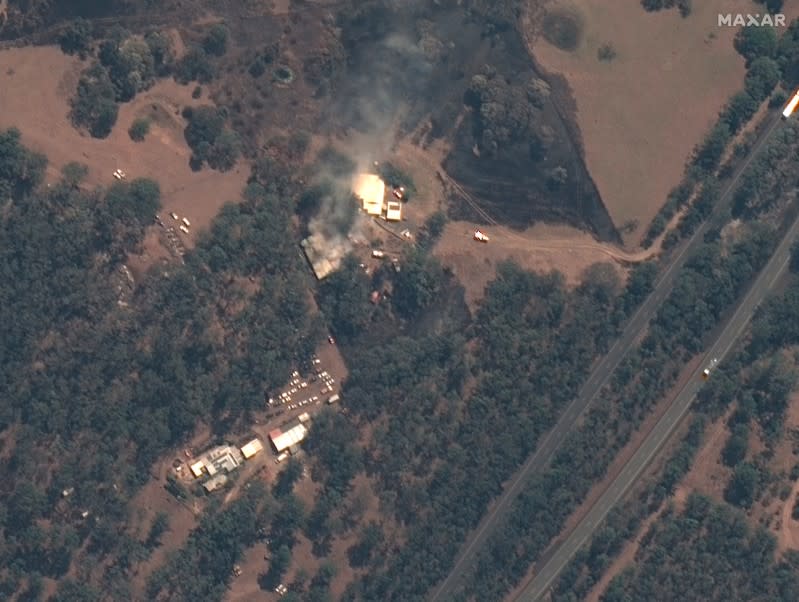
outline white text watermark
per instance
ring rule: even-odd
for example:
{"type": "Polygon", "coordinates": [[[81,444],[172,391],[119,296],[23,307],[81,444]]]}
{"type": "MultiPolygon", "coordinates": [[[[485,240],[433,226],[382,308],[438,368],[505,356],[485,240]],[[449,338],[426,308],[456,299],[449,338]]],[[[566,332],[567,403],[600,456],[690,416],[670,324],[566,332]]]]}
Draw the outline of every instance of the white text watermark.
{"type": "Polygon", "coordinates": [[[762,27],[766,26],[775,27],[782,27],[786,26],[786,15],[782,14],[742,14],[744,13],[734,14],[730,13],[724,14],[718,13],[718,26],[736,27],[747,26],[762,27]]]}

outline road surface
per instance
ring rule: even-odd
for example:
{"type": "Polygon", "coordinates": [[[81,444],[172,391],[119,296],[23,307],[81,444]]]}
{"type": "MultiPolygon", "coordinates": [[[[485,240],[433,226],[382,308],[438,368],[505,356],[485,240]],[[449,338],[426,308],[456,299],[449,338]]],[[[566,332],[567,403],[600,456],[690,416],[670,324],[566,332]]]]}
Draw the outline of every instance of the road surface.
{"type": "MultiPolygon", "coordinates": [[[[594,367],[575,399],[566,407],[555,425],[541,441],[536,450],[511,479],[506,487],[466,541],[449,575],[431,594],[431,602],[447,601],[452,598],[466,571],[473,566],[477,554],[505,515],[531,475],[544,469],[549,463],[560,444],[576,425],[576,421],[607,383],[627,352],[645,331],[650,321],[670,292],[680,270],[688,258],[701,244],[711,222],[712,216],[706,219],[672,259],[670,264],[659,277],[653,290],[626,325],[621,335],[608,352],[594,367]]],[[[736,170],[733,176],[723,188],[714,210],[718,211],[729,203],[731,194],[742,174],[764,146],[781,123],[778,111],[767,118],[765,126],[746,159],[736,170]]]]}
{"type": "Polygon", "coordinates": [[[757,307],[781,275],[785,272],[790,260],[791,246],[799,234],[799,218],[797,218],[733,315],[710,349],[703,363],[689,381],[672,401],[669,407],[616,478],[569,535],[557,548],[515,600],[532,602],[542,598],[565,566],[599,526],[612,508],[632,486],[684,417],[702,384],[701,372],[715,357],[722,361],[744,331],[757,307]]]}

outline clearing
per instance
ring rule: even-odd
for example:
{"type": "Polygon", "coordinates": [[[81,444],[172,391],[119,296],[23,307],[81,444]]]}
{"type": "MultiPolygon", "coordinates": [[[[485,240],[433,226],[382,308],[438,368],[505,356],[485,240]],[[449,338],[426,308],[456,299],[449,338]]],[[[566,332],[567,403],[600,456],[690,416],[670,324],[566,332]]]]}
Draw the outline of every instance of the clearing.
{"type": "MultiPolygon", "coordinates": [[[[745,0],[695,2],[690,17],[682,18],[676,9],[648,13],[636,2],[605,2],[601,0],[564,0],[550,4],[544,24],[555,15],[561,22],[574,24],[575,48],[570,51],[561,50],[540,36],[537,26],[527,27],[528,46],[540,66],[550,73],[563,75],[576,103],[576,121],[581,133],[587,166],[614,223],[619,229],[635,220],[638,226],[623,235],[626,246],[635,246],[651,220],[664,202],[669,190],[681,180],[686,160],[711,126],[729,97],[742,87],[745,70],[743,58],[736,53],[732,44],[737,28],[717,27],[718,12],[756,13],[758,5],[745,0]],[[615,51],[615,57],[607,62],[598,60],[598,49],[609,44],[615,51]]],[[[527,18],[528,23],[540,23],[541,19],[527,18]]]]}
{"type": "Polygon", "coordinates": [[[117,123],[109,137],[100,141],[74,129],[69,120],[69,101],[75,90],[80,72],[90,64],[65,55],[56,47],[27,47],[0,51],[0,128],[16,127],[22,132],[24,144],[48,156],[48,181],[57,180],[64,165],[75,160],[89,167],[86,185],[92,187],[100,185],[107,186],[115,182],[112,174],[115,169],[122,168],[130,178],[145,177],[157,180],[161,187],[163,213],[175,212],[190,219],[192,226],[189,236],[182,235],[186,246],[191,246],[197,230],[207,227],[225,202],[238,201],[250,172],[242,162],[229,172],[223,173],[206,169],[194,173],[189,166],[190,151],[183,137],[185,122],[180,113],[184,106],[202,104],[210,101],[191,99],[192,86],[182,86],[171,80],[160,80],[149,90],[138,95],[133,101],[121,105],[117,123]],[[152,124],[149,135],[142,143],[135,143],[129,138],[128,129],[135,117],[148,116],[152,124]]]}
{"type": "MultiPolygon", "coordinates": [[[[451,269],[465,289],[465,297],[470,309],[474,310],[477,303],[483,296],[486,285],[495,277],[496,267],[500,262],[511,260],[524,269],[538,272],[561,271],[570,285],[579,285],[583,271],[594,263],[611,260],[627,261],[628,257],[611,246],[596,242],[589,234],[568,226],[554,226],[540,223],[520,233],[504,226],[479,227],[490,236],[490,243],[484,244],[472,240],[476,226],[471,222],[454,221],[448,223],[434,249],[434,253],[441,261],[443,265],[451,269]]],[[[616,265],[620,277],[624,280],[626,271],[616,265]]]]}

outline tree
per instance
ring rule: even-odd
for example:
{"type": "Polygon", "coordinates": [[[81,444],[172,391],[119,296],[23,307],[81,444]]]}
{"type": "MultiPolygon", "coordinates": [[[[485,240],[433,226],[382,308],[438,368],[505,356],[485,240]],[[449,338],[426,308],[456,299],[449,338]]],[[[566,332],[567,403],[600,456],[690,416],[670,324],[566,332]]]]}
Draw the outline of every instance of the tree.
{"type": "Polygon", "coordinates": [[[287,463],[283,471],[278,476],[273,490],[276,497],[284,497],[292,492],[294,485],[301,477],[303,473],[303,467],[301,462],[292,456],[287,463]]]}
{"type": "Polygon", "coordinates": [[[350,565],[354,568],[358,568],[367,566],[374,552],[382,543],[384,539],[383,531],[379,524],[371,521],[363,530],[357,544],[349,548],[348,554],[350,565]]]}
{"type": "Polygon", "coordinates": [[[746,26],[741,29],[737,35],[734,44],[736,49],[746,60],[748,64],[761,57],[774,58],[776,54],[778,43],[776,32],[772,27],[746,26]]]}
{"type": "Polygon", "coordinates": [[[69,24],[59,37],[59,43],[63,52],[68,55],[83,54],[89,50],[92,38],[92,26],[91,22],[85,19],[79,18],[69,24]]]}
{"type": "Polygon", "coordinates": [[[753,60],[747,72],[745,83],[745,89],[755,100],[760,101],[766,98],[774,88],[780,79],[780,72],[778,64],[774,59],[766,57],[761,57],[753,60]]]}
{"type": "Polygon", "coordinates": [[[116,91],[106,70],[98,63],[83,72],[79,81],[76,95],[72,100],[71,118],[74,124],[79,127],[86,127],[94,138],[104,138],[108,136],[117,120],[118,110],[116,99],[116,91]]]}
{"type": "Polygon", "coordinates": [[[158,547],[161,543],[161,537],[169,528],[169,518],[167,514],[163,512],[158,512],[155,517],[149,531],[147,539],[147,547],[158,547]]]}
{"type": "Polygon", "coordinates": [[[84,164],[76,162],[71,162],[62,167],[62,175],[66,184],[72,188],[78,188],[88,174],[88,167],[84,164]]]}
{"type": "Polygon", "coordinates": [[[793,244],[791,248],[790,269],[793,273],[799,273],[799,240],[793,244]]]}
{"type": "Polygon", "coordinates": [[[748,446],[748,439],[749,431],[747,425],[741,424],[735,427],[725,446],[722,451],[722,458],[725,465],[732,467],[737,466],[745,458],[748,446]]]}
{"type": "Polygon", "coordinates": [[[240,140],[237,134],[230,130],[225,129],[216,139],[211,147],[209,156],[207,158],[209,166],[223,172],[230,171],[235,165],[240,153],[240,140]]]}
{"type": "Polygon", "coordinates": [[[723,114],[723,118],[726,122],[732,132],[737,132],[741,127],[747,123],[757,110],[759,103],[748,91],[742,91],[733,96],[723,114]]]}
{"type": "Polygon", "coordinates": [[[213,25],[204,39],[203,44],[204,51],[208,54],[216,56],[222,56],[226,53],[229,35],[228,28],[224,25],[219,23],[213,25]]]}
{"type": "Polygon", "coordinates": [[[750,507],[754,501],[758,487],[759,477],[759,471],[755,466],[747,462],[741,462],[736,466],[732,477],[724,493],[725,500],[732,504],[745,508],[750,507]]]}
{"type": "Polygon", "coordinates": [[[134,141],[139,142],[144,140],[150,129],[150,121],[146,118],[136,118],[133,122],[128,131],[130,138],[134,141]]]}
{"type": "Polygon", "coordinates": [[[163,77],[168,74],[174,65],[175,57],[171,39],[168,35],[161,32],[154,31],[146,34],[144,40],[150,50],[156,74],[163,77]]]}
{"type": "Polygon", "coordinates": [[[214,77],[214,70],[205,51],[199,47],[193,47],[183,56],[176,66],[175,74],[175,78],[179,83],[187,84],[193,81],[197,81],[203,84],[209,83],[214,77]]]}

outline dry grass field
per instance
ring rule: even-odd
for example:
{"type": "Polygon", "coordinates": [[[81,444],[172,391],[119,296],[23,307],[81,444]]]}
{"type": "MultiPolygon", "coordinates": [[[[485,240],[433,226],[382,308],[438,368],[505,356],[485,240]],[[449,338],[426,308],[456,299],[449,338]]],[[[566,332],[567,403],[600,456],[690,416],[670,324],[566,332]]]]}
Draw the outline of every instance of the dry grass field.
{"type": "Polygon", "coordinates": [[[225,202],[238,200],[250,172],[242,162],[227,174],[207,169],[193,173],[189,166],[190,151],[183,137],[185,121],[179,113],[184,106],[210,102],[202,98],[195,100],[191,98],[192,86],[181,86],[170,80],[163,80],[131,102],[121,105],[118,121],[109,137],[100,141],[78,131],[68,121],[69,99],[74,92],[80,71],[88,65],[75,58],[66,56],[56,47],[29,47],[0,51],[0,128],[17,127],[22,133],[24,144],[49,158],[48,180],[58,179],[62,166],[72,161],[83,162],[89,169],[86,185],[91,186],[107,186],[114,182],[112,174],[115,169],[122,168],[130,178],[147,177],[158,181],[161,186],[163,213],[173,211],[190,219],[194,228],[184,242],[189,246],[196,231],[207,226],[225,202]],[[126,132],[134,119],[145,115],[151,118],[152,127],[144,142],[134,143],[126,132]]]}
{"type": "Polygon", "coordinates": [[[547,71],[564,77],[577,103],[576,121],[581,132],[587,165],[615,225],[620,227],[630,220],[637,220],[639,226],[624,236],[625,246],[634,246],[665,199],[669,190],[679,182],[686,160],[711,126],[727,99],[743,85],[744,63],[732,46],[736,29],[717,26],[717,13],[757,13],[757,5],[746,0],[709,0],[693,3],[693,14],[683,19],[676,10],[647,13],[637,0],[607,2],[602,0],[556,0],[546,5],[547,14],[567,14],[578,20],[581,33],[574,51],[562,51],[546,40],[539,25],[527,33],[536,61],[547,71]],[[598,50],[609,43],[617,54],[611,61],[599,61],[598,50]]]}

